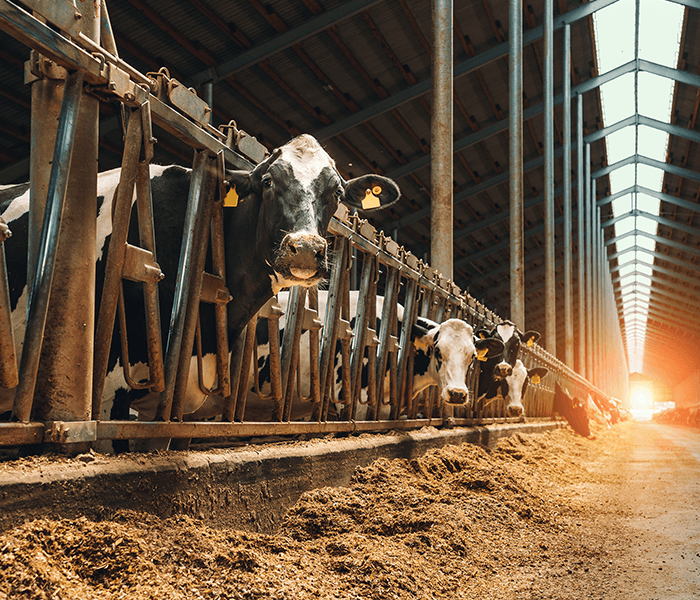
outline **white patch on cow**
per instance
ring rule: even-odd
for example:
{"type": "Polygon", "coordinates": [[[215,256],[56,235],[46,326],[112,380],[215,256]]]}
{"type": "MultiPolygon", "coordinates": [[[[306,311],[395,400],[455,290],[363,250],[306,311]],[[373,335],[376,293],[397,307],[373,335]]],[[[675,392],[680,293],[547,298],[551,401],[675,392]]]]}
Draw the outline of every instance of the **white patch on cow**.
{"type": "Polygon", "coordinates": [[[504,379],[508,385],[508,392],[505,399],[506,403],[506,413],[510,410],[516,411],[519,407],[521,411],[520,416],[525,417],[525,412],[522,403],[522,392],[523,386],[528,376],[527,370],[522,361],[517,359],[513,368],[513,373],[504,379]]]}
{"type": "MultiPolygon", "coordinates": [[[[11,316],[12,322],[13,335],[15,343],[15,354],[17,367],[19,370],[21,358],[26,325],[27,292],[29,287],[25,286],[16,307],[11,316]]],[[[13,407],[16,388],[4,388],[0,387],[0,413],[11,411],[13,407]]]]}
{"type": "Polygon", "coordinates": [[[305,231],[309,233],[318,234],[316,222],[316,216],[314,204],[315,196],[313,189],[313,184],[325,166],[335,170],[335,163],[322,147],[310,136],[300,136],[297,143],[284,146],[280,158],[288,162],[292,169],[294,179],[300,186],[304,192],[305,201],[299,213],[304,215],[306,222],[299,224],[298,231],[305,231]]]}
{"type": "Polygon", "coordinates": [[[506,344],[516,331],[516,327],[514,325],[506,323],[501,324],[497,325],[496,330],[504,344],[506,344]]]}
{"type": "MultiPolygon", "coordinates": [[[[29,211],[29,203],[30,189],[28,188],[25,192],[13,200],[12,200],[7,209],[2,215],[8,225],[9,225],[15,220],[29,211]]],[[[5,186],[8,187],[15,187],[13,186],[5,186]]]]}

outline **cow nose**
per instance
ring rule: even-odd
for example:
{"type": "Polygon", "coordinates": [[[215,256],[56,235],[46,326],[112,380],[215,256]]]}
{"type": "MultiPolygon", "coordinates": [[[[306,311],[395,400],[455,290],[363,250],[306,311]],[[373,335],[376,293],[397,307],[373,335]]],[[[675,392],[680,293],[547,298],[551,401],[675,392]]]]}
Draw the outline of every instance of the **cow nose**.
{"type": "Polygon", "coordinates": [[[461,405],[466,403],[468,399],[468,394],[467,390],[463,389],[455,388],[451,388],[447,390],[446,401],[448,404],[461,405]]]}
{"type": "Polygon", "coordinates": [[[502,364],[497,365],[496,370],[497,375],[504,378],[512,375],[512,368],[509,364],[505,363],[500,363],[502,364]]]}
{"type": "Polygon", "coordinates": [[[282,242],[280,257],[283,267],[286,266],[291,274],[300,279],[309,279],[317,275],[319,271],[325,268],[327,249],[327,242],[323,237],[308,233],[292,233],[286,235],[282,242]]]}
{"type": "Polygon", "coordinates": [[[508,416],[511,417],[520,417],[523,413],[523,407],[518,405],[512,405],[507,407],[508,416]]]}

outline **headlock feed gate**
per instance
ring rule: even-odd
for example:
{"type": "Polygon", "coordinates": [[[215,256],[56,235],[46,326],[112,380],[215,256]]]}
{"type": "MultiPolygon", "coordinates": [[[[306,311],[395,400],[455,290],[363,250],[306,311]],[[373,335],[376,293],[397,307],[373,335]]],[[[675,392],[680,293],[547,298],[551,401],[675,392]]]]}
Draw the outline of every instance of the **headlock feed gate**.
{"type": "MultiPolygon", "coordinates": [[[[226,198],[226,169],[250,170],[269,157],[267,149],[232,123],[218,130],[209,124],[210,106],[164,71],[142,74],[119,58],[104,1],[87,4],[95,13],[81,12],[72,0],[22,2],[24,7],[0,0],[0,28],[33,49],[24,71],[32,89],[32,134],[26,281],[28,292],[11,303],[5,253],[15,252],[8,225],[0,221],[0,406],[4,414],[0,427],[0,445],[94,442],[100,440],[212,437],[384,430],[448,424],[466,425],[508,421],[503,397],[479,402],[477,390],[482,352],[474,352],[467,370],[468,397],[453,407],[441,401],[434,386],[413,395],[417,351],[411,334],[424,317],[438,324],[452,318],[463,319],[474,330],[491,330],[503,320],[342,204],[329,224],[331,274],[326,289],[295,287],[268,301],[237,338],[229,340],[230,314],[224,232],[226,198]],[[187,142],[195,151],[186,203],[179,216],[184,222],[172,302],[164,308],[160,299],[163,283],[156,238],[151,183],[154,138],[153,123],[187,142]],[[98,106],[104,99],[121,101],[125,136],[122,164],[111,208],[111,241],[104,262],[104,280],[96,283],[97,177],[96,173],[98,106]],[[153,410],[112,410],[106,401],[110,353],[118,343],[124,381],[140,397],[156,398],[153,410]],[[133,345],[126,334],[131,318],[143,324],[147,350],[147,373],[128,369],[133,345]],[[141,286],[142,306],[126,306],[123,289],[134,284],[141,286]],[[204,401],[192,411],[185,392],[194,380],[204,401]],[[204,368],[203,344],[216,346],[214,371],[204,368]],[[213,323],[213,340],[205,340],[201,320],[213,323]],[[137,222],[138,244],[129,235],[131,222],[137,222]]],[[[546,366],[550,373],[540,382],[532,381],[522,401],[527,418],[551,417],[555,381],[579,394],[605,395],[537,345],[522,348],[520,356],[526,367],[546,366]]]]}

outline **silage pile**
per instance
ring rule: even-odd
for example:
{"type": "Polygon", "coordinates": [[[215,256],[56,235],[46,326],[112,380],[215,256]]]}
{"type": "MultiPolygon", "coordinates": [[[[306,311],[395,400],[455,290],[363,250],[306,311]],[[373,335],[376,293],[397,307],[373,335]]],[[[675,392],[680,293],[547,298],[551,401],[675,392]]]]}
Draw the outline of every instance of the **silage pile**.
{"type": "Polygon", "coordinates": [[[549,579],[599,559],[600,549],[576,537],[575,522],[581,510],[566,499],[571,486],[592,481],[594,477],[586,468],[616,431],[603,432],[597,440],[586,440],[564,429],[545,434],[516,436],[502,441],[495,451],[467,444],[439,449],[415,460],[381,460],[357,470],[350,488],[324,488],[305,494],[290,511],[283,526],[273,535],[213,529],[190,517],[159,518],[135,511],[121,511],[100,522],[85,520],[39,520],[16,527],[0,537],[0,598],[62,599],[121,598],[291,599],[498,598],[546,597],[545,568],[549,579]]]}

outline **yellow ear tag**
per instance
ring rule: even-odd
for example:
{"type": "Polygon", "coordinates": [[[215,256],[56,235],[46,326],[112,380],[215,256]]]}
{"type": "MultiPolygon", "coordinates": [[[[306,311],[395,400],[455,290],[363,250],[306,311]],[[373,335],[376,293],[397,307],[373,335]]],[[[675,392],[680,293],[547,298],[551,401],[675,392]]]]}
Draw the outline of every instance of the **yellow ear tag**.
{"type": "Polygon", "coordinates": [[[534,346],[534,342],[533,338],[529,338],[531,339],[528,339],[527,344],[526,342],[527,347],[532,347],[534,346]]]}
{"type": "Polygon", "coordinates": [[[533,375],[531,378],[531,383],[535,385],[537,385],[540,383],[541,379],[539,375],[533,375]]]}
{"type": "Polygon", "coordinates": [[[480,332],[479,335],[480,339],[482,340],[486,339],[486,334],[484,332],[480,332]]]}
{"type": "Polygon", "coordinates": [[[414,342],[414,347],[419,350],[423,350],[427,349],[430,345],[429,341],[427,340],[427,336],[422,336],[424,337],[416,338],[414,342]]]}
{"type": "Polygon", "coordinates": [[[487,359],[488,348],[484,348],[482,349],[477,349],[476,354],[477,354],[476,358],[480,361],[486,361],[487,359]]]}
{"type": "Polygon", "coordinates": [[[238,203],[239,199],[235,186],[232,186],[226,195],[224,199],[223,206],[226,207],[236,207],[238,203]]]}
{"type": "Polygon", "coordinates": [[[374,193],[378,194],[381,193],[381,189],[379,186],[375,186],[371,189],[366,189],[365,197],[362,200],[362,208],[366,210],[369,209],[377,208],[381,206],[380,200],[374,193]]]}

